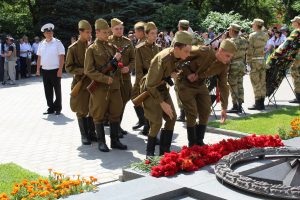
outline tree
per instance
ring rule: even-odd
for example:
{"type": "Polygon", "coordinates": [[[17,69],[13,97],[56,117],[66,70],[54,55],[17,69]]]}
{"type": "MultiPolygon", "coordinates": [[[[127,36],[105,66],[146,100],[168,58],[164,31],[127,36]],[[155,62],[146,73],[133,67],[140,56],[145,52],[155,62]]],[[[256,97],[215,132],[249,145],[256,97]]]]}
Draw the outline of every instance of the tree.
{"type": "Polygon", "coordinates": [[[30,12],[27,6],[27,2],[24,0],[22,0],[17,3],[14,1],[4,1],[0,3],[0,8],[1,10],[0,15],[1,33],[13,35],[11,36],[15,37],[20,37],[24,35],[33,36],[32,24],[32,20],[30,14],[30,12]]]}
{"type": "Polygon", "coordinates": [[[192,28],[197,30],[199,28],[198,23],[199,19],[198,17],[199,11],[187,6],[184,4],[179,4],[177,5],[173,4],[169,4],[171,5],[164,6],[157,10],[155,14],[153,15],[153,19],[156,23],[157,21],[157,26],[162,30],[166,30],[170,31],[171,30],[176,31],[178,23],[179,20],[184,19],[188,20],[190,21],[190,25],[192,28]]]}
{"type": "Polygon", "coordinates": [[[206,19],[201,23],[201,27],[206,30],[209,26],[213,26],[214,31],[217,32],[222,32],[228,28],[231,23],[236,23],[238,24],[247,31],[249,32],[250,31],[250,27],[251,21],[247,19],[241,19],[243,18],[239,13],[235,13],[232,11],[228,13],[211,12],[207,15],[206,19]]]}

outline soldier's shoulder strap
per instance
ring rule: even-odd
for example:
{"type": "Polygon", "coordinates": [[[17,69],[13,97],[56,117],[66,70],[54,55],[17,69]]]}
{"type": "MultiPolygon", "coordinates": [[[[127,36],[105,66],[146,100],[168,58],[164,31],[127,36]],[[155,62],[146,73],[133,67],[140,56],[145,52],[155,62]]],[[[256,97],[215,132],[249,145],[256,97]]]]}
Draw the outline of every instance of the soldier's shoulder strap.
{"type": "Polygon", "coordinates": [[[68,49],[69,49],[76,46],[78,42],[79,41],[75,41],[75,42],[70,45],[69,45],[68,49]]]}
{"type": "Polygon", "coordinates": [[[145,40],[144,42],[141,42],[135,46],[135,48],[139,48],[145,45],[146,44],[145,40]]]}
{"type": "Polygon", "coordinates": [[[131,42],[131,41],[128,37],[122,36],[123,39],[131,42]]]}

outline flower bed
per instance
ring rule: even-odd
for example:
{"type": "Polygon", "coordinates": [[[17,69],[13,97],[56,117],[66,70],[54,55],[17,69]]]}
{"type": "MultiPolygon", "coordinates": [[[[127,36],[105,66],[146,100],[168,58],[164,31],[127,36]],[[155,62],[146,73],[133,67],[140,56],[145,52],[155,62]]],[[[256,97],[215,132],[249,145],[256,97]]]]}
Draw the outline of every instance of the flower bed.
{"type": "Polygon", "coordinates": [[[224,156],[236,151],[244,149],[249,149],[254,147],[258,148],[267,147],[277,147],[284,146],[281,139],[278,135],[274,136],[262,136],[250,135],[252,136],[247,136],[240,139],[231,139],[223,140],[216,144],[211,145],[199,146],[196,145],[190,148],[185,146],[182,148],[180,152],[175,152],[165,153],[159,160],[158,164],[153,165],[150,160],[146,160],[139,164],[133,165],[137,168],[146,172],[149,171],[152,176],[157,177],[168,176],[172,176],[181,171],[185,171],[189,172],[198,170],[202,167],[215,163],[221,159],[224,156]]]}
{"type": "Polygon", "coordinates": [[[278,130],[280,138],[284,139],[285,140],[300,136],[300,118],[294,118],[290,123],[290,128],[288,129],[283,128],[279,128],[279,130],[278,130]]]}
{"type": "Polygon", "coordinates": [[[95,182],[98,180],[92,176],[87,179],[83,178],[77,175],[75,180],[58,172],[53,172],[52,169],[49,169],[49,177],[45,179],[41,178],[35,181],[22,180],[22,183],[16,183],[13,188],[13,190],[10,195],[4,193],[0,194],[0,200],[30,200],[28,199],[37,200],[52,200],[66,197],[71,195],[78,194],[91,191],[95,189],[95,182]]]}

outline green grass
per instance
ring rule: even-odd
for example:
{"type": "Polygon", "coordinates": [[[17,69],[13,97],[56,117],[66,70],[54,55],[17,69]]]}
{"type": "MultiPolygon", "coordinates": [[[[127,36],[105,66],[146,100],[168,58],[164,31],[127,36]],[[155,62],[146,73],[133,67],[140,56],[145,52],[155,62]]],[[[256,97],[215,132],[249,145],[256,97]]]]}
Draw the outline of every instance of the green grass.
{"type": "Polygon", "coordinates": [[[227,120],[225,124],[220,124],[219,121],[213,121],[208,123],[208,126],[229,130],[233,130],[242,132],[247,133],[254,133],[260,135],[274,135],[278,133],[278,127],[284,127],[288,128],[290,124],[290,121],[296,117],[300,117],[300,110],[298,106],[293,107],[291,106],[289,107],[282,108],[266,113],[262,113],[240,118],[235,119],[227,120]]]}
{"type": "Polygon", "coordinates": [[[6,192],[4,193],[10,194],[12,190],[15,183],[20,183],[25,179],[29,180],[29,181],[33,180],[37,180],[41,176],[37,174],[23,168],[13,163],[9,163],[5,164],[0,164],[0,193],[6,192]]]}

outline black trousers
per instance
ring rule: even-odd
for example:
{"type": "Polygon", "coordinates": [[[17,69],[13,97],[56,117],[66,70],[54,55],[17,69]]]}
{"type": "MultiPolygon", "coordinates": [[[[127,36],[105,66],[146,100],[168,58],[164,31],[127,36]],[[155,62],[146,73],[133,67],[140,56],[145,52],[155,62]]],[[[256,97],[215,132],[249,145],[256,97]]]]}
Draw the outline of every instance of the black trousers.
{"type": "Polygon", "coordinates": [[[58,69],[53,69],[55,70],[44,70],[42,71],[43,75],[43,79],[44,89],[48,107],[48,111],[60,111],[62,110],[62,106],[61,87],[61,78],[59,77],[57,77],[57,73],[58,69]],[[56,98],[54,102],[53,101],[53,94],[55,91],[55,96],[56,98]]]}
{"type": "Polygon", "coordinates": [[[20,57],[20,64],[21,66],[20,67],[21,77],[24,78],[26,77],[27,69],[27,58],[25,57],[20,57]]]}

